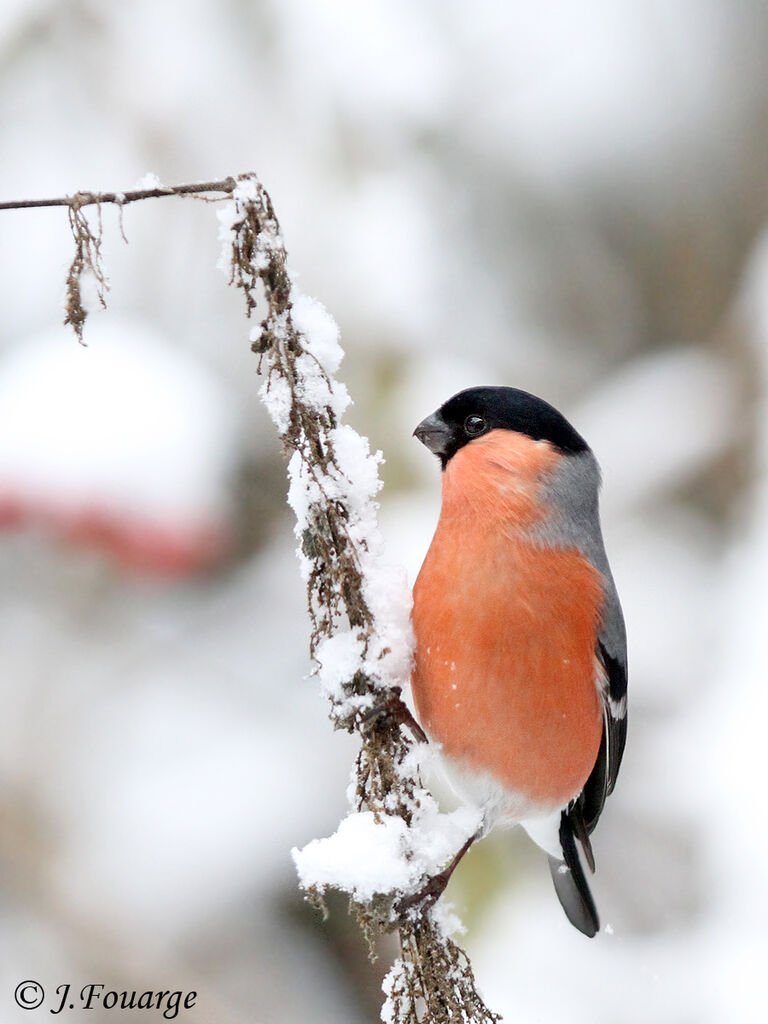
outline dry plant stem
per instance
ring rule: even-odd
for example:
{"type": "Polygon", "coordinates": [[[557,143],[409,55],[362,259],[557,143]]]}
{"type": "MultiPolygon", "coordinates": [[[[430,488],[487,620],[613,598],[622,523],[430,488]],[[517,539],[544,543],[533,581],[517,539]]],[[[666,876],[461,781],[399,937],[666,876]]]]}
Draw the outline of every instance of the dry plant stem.
{"type": "MultiPolygon", "coordinates": [[[[282,438],[288,458],[298,451],[308,473],[319,467],[318,482],[335,466],[335,454],[328,434],[338,424],[330,406],[321,411],[304,403],[297,387],[296,361],[304,350],[291,316],[291,285],[286,266],[286,254],[270,197],[253,175],[242,176],[254,184],[247,199],[239,198],[233,245],[231,282],[244,292],[247,316],[253,315],[263,294],[267,310],[252,348],[267,365],[268,383],[279,377],[291,388],[290,422],[282,438]]],[[[375,901],[354,906],[365,934],[396,928],[399,932],[403,963],[390,996],[395,1024],[445,1024],[456,1021],[486,1024],[500,1019],[485,1006],[476,989],[471,966],[463,950],[442,935],[423,908],[415,907],[398,914],[387,900],[382,907],[375,901]]],[[[411,724],[396,686],[383,693],[360,671],[350,683],[350,695],[371,696],[378,713],[351,713],[333,705],[331,715],[336,727],[360,733],[361,749],[357,764],[356,796],[358,807],[379,814],[398,814],[409,824],[417,782],[401,770],[413,742],[401,730],[400,723],[411,724]]],[[[346,616],[350,624],[369,636],[376,623],[364,597],[363,580],[354,542],[347,529],[349,511],[343,503],[323,495],[310,512],[311,527],[305,531],[302,547],[312,564],[307,588],[312,627],[311,648],[313,655],[320,641],[334,633],[340,613],[346,616]]]]}
{"type": "Polygon", "coordinates": [[[115,192],[79,192],[71,196],[43,199],[4,201],[0,202],[0,210],[41,208],[67,206],[79,206],[110,204],[124,205],[137,201],[153,198],[161,198],[171,196],[194,195],[215,192],[231,194],[237,182],[232,176],[221,180],[202,183],[183,184],[175,186],[161,186],[147,189],[131,190],[123,193],[115,192]]]}
{"type": "Polygon", "coordinates": [[[109,288],[101,258],[102,223],[101,210],[103,204],[116,204],[120,210],[120,229],[123,240],[127,241],[123,228],[122,209],[127,204],[141,200],[171,196],[196,196],[204,198],[206,193],[231,193],[237,183],[233,177],[222,180],[173,186],[133,190],[124,193],[110,192],[78,192],[71,196],[48,199],[11,201],[0,202],[0,210],[25,209],[67,206],[70,224],[75,244],[75,255],[66,277],[65,325],[72,326],[81,344],[83,343],[83,331],[88,312],[83,303],[81,284],[83,273],[91,273],[95,284],[96,295],[102,307],[106,308],[105,293],[109,288]],[[82,208],[95,205],[98,209],[98,228],[93,231],[82,208]]]}
{"type": "Polygon", "coordinates": [[[401,926],[400,934],[403,957],[416,968],[417,986],[410,986],[404,993],[405,998],[398,1024],[421,1024],[443,1022],[474,1022],[491,1024],[501,1020],[500,1016],[487,1008],[476,988],[471,964],[465,952],[450,940],[444,940],[430,921],[424,919],[420,924],[409,929],[401,926]],[[422,1000],[425,1010],[420,1006],[422,1000]]]}

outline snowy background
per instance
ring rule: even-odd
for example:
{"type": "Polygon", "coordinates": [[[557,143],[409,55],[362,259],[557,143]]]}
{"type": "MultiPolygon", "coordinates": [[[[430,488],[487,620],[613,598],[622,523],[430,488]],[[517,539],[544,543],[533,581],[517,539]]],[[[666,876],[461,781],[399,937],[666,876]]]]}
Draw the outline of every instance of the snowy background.
{"type": "MultiPolygon", "coordinates": [[[[499,382],[530,389],[560,406],[593,446],[603,466],[605,537],[629,623],[631,730],[622,774],[596,835],[598,907],[614,931],[589,943],[568,926],[556,902],[543,856],[516,832],[488,839],[464,863],[449,892],[468,925],[466,940],[487,1002],[515,1024],[717,1024],[761,1020],[768,906],[764,796],[768,650],[768,179],[768,8],[745,0],[497,2],[304,0],[5,0],[0,7],[0,198],[42,197],[83,189],[128,189],[150,170],[170,184],[256,169],[273,196],[302,289],[320,298],[338,319],[347,356],[342,373],[356,402],[348,419],[385,453],[382,524],[391,557],[417,572],[439,509],[438,467],[411,437],[412,426],[458,388],[499,382]]],[[[125,210],[126,247],[113,209],[103,211],[110,310],[88,322],[84,349],[61,324],[63,283],[72,248],[63,210],[0,214],[0,947],[1,1018],[30,1021],[10,1000],[19,980],[200,991],[190,1022],[374,1022],[384,962],[372,971],[342,902],[324,927],[298,897],[289,849],[336,829],[355,744],[330,730],[323,701],[305,677],[307,624],[277,443],[262,409],[240,301],[217,271],[216,211],[201,201],[157,201],[125,210]]]]}

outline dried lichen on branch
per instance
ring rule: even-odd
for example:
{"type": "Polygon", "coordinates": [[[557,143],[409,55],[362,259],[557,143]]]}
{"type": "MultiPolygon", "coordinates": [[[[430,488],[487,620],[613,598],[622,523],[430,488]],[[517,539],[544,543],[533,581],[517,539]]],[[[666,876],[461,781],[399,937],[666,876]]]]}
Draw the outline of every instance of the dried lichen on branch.
{"type": "Polygon", "coordinates": [[[87,304],[83,296],[83,289],[88,278],[92,282],[96,297],[102,308],[106,308],[105,292],[109,290],[109,284],[104,271],[101,255],[101,250],[103,230],[101,205],[97,205],[97,213],[98,223],[95,232],[91,227],[82,206],[75,197],[68,208],[69,221],[75,244],[75,254],[66,278],[65,317],[64,324],[72,326],[81,344],[83,343],[83,330],[88,314],[87,304]]]}
{"type": "Polygon", "coordinates": [[[362,736],[353,795],[354,808],[333,837],[315,841],[294,855],[304,888],[319,897],[329,884],[349,893],[365,931],[399,929],[402,955],[386,977],[383,1019],[390,1024],[459,1021],[483,1023],[498,1020],[477,995],[470,962],[449,936],[453,922],[442,908],[398,913],[395,907],[403,898],[418,892],[426,879],[440,869],[478,824],[470,811],[441,814],[419,778],[420,747],[402,730],[404,725],[423,738],[399,695],[409,672],[413,644],[409,621],[410,598],[404,574],[386,564],[376,518],[380,454],[371,454],[366,440],[340,420],[351,399],[335,375],[343,356],[336,325],[320,304],[300,293],[291,280],[279,226],[269,197],[253,174],[240,177],[229,201],[219,212],[224,247],[220,264],[243,294],[249,318],[262,308],[265,313],[250,337],[265,379],[260,393],[281,436],[288,459],[289,501],[295,512],[299,562],[307,587],[312,628],[311,649],[321,687],[330,699],[333,724],[362,736]]]}

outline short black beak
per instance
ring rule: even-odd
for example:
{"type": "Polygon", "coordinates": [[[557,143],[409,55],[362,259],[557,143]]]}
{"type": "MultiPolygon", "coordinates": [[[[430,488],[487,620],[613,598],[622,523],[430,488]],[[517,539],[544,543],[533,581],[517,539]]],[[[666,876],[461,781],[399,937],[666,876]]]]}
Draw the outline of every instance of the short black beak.
{"type": "Polygon", "coordinates": [[[421,442],[434,454],[442,458],[447,456],[452,436],[451,427],[435,412],[423,420],[414,431],[414,436],[421,442]]]}

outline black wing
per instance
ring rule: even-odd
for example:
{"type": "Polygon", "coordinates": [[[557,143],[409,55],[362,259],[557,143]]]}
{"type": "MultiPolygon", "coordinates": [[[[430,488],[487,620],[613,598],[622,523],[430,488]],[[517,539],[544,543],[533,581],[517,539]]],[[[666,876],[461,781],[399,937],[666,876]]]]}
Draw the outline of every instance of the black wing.
{"type": "Polygon", "coordinates": [[[593,937],[599,929],[599,920],[596,908],[581,862],[576,842],[578,838],[590,870],[594,872],[595,864],[589,836],[596,826],[607,797],[613,790],[621,763],[626,739],[626,701],[627,675],[625,662],[610,655],[600,641],[595,655],[602,671],[600,683],[604,719],[601,743],[595,765],[581,793],[561,814],[559,837],[563,855],[562,860],[550,856],[549,865],[557,896],[571,924],[588,937],[593,937]]]}
{"type": "Polygon", "coordinates": [[[599,920],[596,908],[581,862],[576,841],[580,843],[589,868],[594,873],[595,864],[589,836],[596,826],[606,800],[614,788],[625,746],[627,725],[626,708],[627,674],[625,657],[611,655],[601,639],[596,650],[598,678],[603,708],[603,733],[596,763],[581,793],[561,814],[559,837],[563,855],[562,860],[549,856],[549,865],[557,896],[570,922],[585,935],[593,937],[599,929],[599,920]]]}
{"type": "Polygon", "coordinates": [[[627,673],[625,660],[620,656],[611,656],[602,641],[597,641],[596,660],[602,671],[601,688],[604,721],[600,748],[595,765],[578,799],[588,835],[594,830],[607,798],[614,789],[625,747],[627,727],[627,673]]]}

